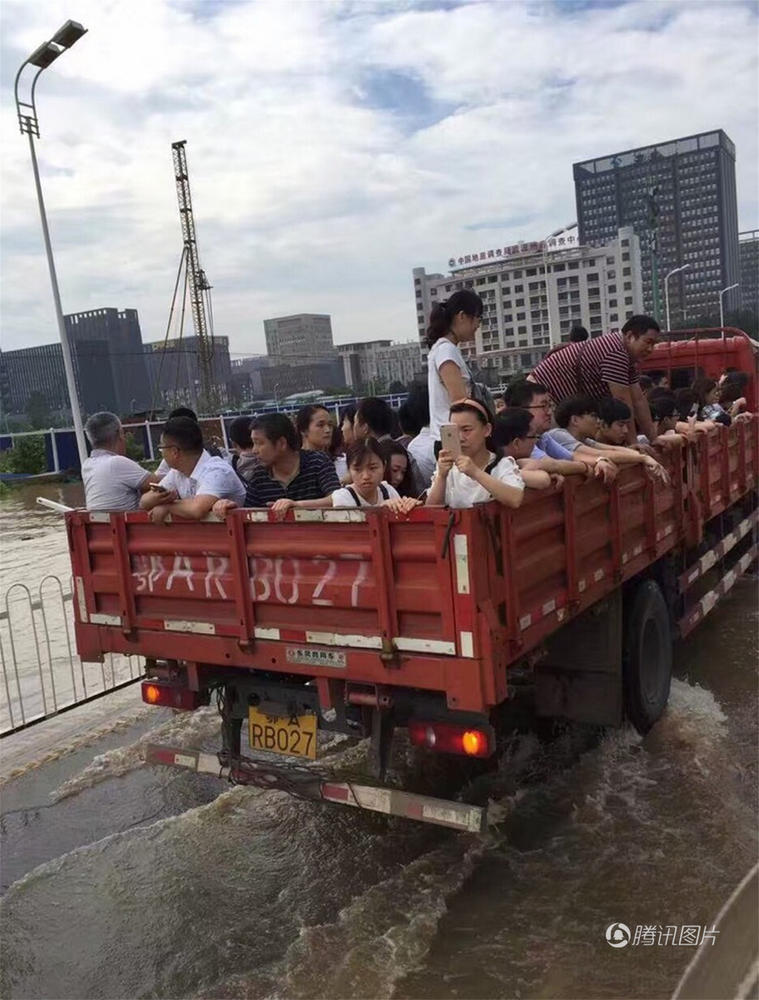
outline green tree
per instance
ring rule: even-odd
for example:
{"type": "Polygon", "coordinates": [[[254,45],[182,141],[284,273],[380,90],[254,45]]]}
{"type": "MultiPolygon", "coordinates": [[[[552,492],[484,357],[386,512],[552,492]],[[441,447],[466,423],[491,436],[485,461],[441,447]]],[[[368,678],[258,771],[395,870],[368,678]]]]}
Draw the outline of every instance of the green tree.
{"type": "Polygon", "coordinates": [[[26,408],[26,412],[30,422],[32,429],[36,429],[47,428],[51,426],[52,418],[48,402],[44,394],[38,391],[33,391],[30,395],[26,408]]]}
{"type": "Polygon", "coordinates": [[[14,438],[13,448],[3,451],[0,457],[0,471],[15,474],[36,474],[45,473],[47,466],[44,436],[35,435],[14,438]]]}
{"type": "Polygon", "coordinates": [[[127,432],[125,436],[126,454],[129,458],[137,462],[143,462],[145,455],[143,444],[137,442],[132,432],[127,432]]]}

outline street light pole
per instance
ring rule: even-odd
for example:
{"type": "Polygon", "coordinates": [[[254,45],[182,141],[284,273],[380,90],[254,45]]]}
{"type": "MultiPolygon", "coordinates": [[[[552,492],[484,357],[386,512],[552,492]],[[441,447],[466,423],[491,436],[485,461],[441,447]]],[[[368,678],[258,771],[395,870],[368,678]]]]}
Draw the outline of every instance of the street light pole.
{"type": "Polygon", "coordinates": [[[728,292],[739,287],[739,283],[735,283],[720,291],[719,295],[720,311],[720,327],[724,329],[724,295],[728,292]]]}
{"type": "Polygon", "coordinates": [[[28,135],[33,172],[48,266],[61,345],[64,368],[80,463],[87,459],[87,450],[77,389],[71,347],[65,324],[41,185],[34,141],[40,134],[35,102],[35,88],[40,74],[59,56],[76,42],[86,31],[79,23],[69,20],[56,33],[52,39],[39,46],[22,64],[16,76],[14,91],[20,129],[21,133],[28,135]],[[28,101],[22,101],[19,96],[19,82],[25,66],[35,66],[37,70],[31,82],[28,101]]]}
{"type": "Polygon", "coordinates": [[[672,270],[665,275],[665,296],[666,326],[668,332],[671,328],[670,321],[670,312],[669,289],[668,284],[670,277],[689,268],[690,264],[686,264],[672,270]]]}

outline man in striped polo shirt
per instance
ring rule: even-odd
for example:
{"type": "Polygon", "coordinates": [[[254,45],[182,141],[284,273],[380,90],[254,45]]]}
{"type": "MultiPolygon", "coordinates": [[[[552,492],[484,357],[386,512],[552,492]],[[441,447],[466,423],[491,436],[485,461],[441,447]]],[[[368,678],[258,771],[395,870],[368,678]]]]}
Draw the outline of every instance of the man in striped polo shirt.
{"type": "MultiPolygon", "coordinates": [[[[300,436],[289,418],[280,413],[262,415],[251,422],[252,451],[258,463],[249,475],[245,501],[245,507],[265,507],[282,498],[297,500],[318,499],[329,495],[340,487],[334,464],[324,452],[301,450],[300,436]]],[[[238,504],[222,499],[213,508],[214,513],[221,516],[238,504]]]]}
{"type": "Polygon", "coordinates": [[[634,420],[629,421],[628,440],[632,445],[637,439],[635,426],[650,439],[654,429],[648,403],[639,385],[637,364],[651,354],[658,339],[660,328],[656,320],[647,316],[632,316],[624,325],[621,332],[613,332],[579,343],[569,343],[546,356],[528,377],[532,381],[545,385],[556,403],[573,396],[583,395],[598,398],[612,396],[626,403],[634,415],[634,420]]]}

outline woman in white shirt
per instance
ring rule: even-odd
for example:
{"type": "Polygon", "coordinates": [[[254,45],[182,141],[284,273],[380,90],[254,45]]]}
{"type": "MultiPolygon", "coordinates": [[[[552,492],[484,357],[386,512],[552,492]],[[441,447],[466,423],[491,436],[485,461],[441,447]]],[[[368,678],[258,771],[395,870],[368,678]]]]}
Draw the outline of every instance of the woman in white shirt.
{"type": "Polygon", "coordinates": [[[435,441],[440,441],[440,426],[447,422],[450,406],[457,400],[468,398],[471,393],[472,382],[471,373],[459,348],[459,344],[473,339],[480,324],[484,306],[479,295],[467,288],[454,293],[448,300],[435,304],[432,309],[427,333],[428,355],[428,380],[431,434],[435,441]]]}
{"type": "Polygon", "coordinates": [[[437,467],[426,501],[427,505],[444,505],[455,508],[463,508],[494,499],[509,507],[515,508],[521,505],[526,485],[541,488],[549,487],[551,482],[549,474],[541,470],[530,471],[520,470],[514,459],[509,456],[500,459],[487,447],[492,429],[490,416],[484,406],[475,400],[463,399],[451,405],[449,419],[458,429],[461,454],[457,457],[443,448],[438,455],[437,467]]]}

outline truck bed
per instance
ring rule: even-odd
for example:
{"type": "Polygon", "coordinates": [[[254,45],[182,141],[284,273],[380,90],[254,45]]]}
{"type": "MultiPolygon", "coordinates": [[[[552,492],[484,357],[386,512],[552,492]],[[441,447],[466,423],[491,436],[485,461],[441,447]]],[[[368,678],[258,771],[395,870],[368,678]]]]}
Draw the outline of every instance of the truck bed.
{"type": "Polygon", "coordinates": [[[574,617],[669,552],[693,550],[703,539],[704,525],[754,489],[757,475],[757,417],[715,430],[661,456],[672,477],[669,487],[655,482],[640,468],[624,469],[611,487],[569,476],[560,492],[529,492],[518,511],[491,502],[465,511],[423,507],[402,518],[382,508],[290,512],[284,522],[273,522],[267,510],[236,510],[223,521],[151,523],[146,513],[71,512],[65,517],[74,576],[76,639],[81,658],[95,661],[108,651],[185,661],[192,686],[200,684],[205,666],[249,669],[316,679],[322,705],[330,705],[330,680],[444,693],[449,708],[482,713],[506,699],[508,669],[574,617]]]}

